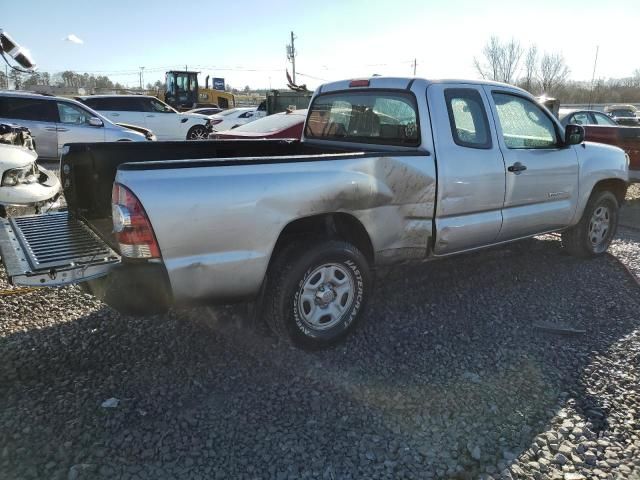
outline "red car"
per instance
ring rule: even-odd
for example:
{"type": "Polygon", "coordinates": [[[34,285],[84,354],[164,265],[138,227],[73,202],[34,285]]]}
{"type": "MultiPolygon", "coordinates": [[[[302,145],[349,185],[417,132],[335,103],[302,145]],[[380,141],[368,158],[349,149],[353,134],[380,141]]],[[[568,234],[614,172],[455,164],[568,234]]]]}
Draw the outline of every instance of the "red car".
{"type": "Polygon", "coordinates": [[[211,133],[209,138],[212,139],[300,139],[301,137],[307,112],[307,109],[279,113],[265,117],[227,131],[217,132],[211,133]]]}
{"type": "Polygon", "coordinates": [[[629,172],[629,180],[632,182],[640,182],[640,127],[626,126],[616,124],[613,120],[601,112],[589,110],[569,110],[561,109],[559,116],[561,123],[565,126],[568,124],[575,124],[582,125],[585,130],[585,140],[590,141],[608,144],[620,147],[628,154],[630,159],[629,172]]]}

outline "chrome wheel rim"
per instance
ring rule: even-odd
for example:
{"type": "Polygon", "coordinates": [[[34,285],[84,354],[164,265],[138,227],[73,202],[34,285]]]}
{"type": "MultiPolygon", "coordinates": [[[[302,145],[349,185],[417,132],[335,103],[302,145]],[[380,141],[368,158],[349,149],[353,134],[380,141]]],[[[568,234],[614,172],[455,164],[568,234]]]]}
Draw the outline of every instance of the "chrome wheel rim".
{"type": "Polygon", "coordinates": [[[191,132],[190,139],[198,140],[207,138],[206,130],[203,128],[198,128],[200,129],[196,129],[191,132]]]}
{"type": "Polygon", "coordinates": [[[298,295],[298,315],[307,327],[316,330],[327,330],[336,325],[352,307],[355,297],[355,285],[352,274],[347,267],[336,263],[329,263],[316,268],[306,277],[298,295]]]}
{"type": "Polygon", "coordinates": [[[601,249],[605,246],[608,239],[611,227],[611,211],[607,206],[601,205],[594,210],[591,220],[590,220],[588,233],[591,244],[596,251],[601,249]]]}

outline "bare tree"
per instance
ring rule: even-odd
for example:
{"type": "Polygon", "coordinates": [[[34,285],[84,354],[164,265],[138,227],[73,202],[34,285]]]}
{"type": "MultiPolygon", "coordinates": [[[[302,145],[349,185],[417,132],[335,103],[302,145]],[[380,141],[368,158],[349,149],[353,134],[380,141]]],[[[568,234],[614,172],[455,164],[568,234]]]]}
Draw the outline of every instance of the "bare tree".
{"type": "Polygon", "coordinates": [[[479,74],[485,79],[504,82],[505,83],[513,83],[523,52],[523,50],[519,42],[513,39],[503,44],[498,37],[492,36],[483,49],[482,53],[483,59],[474,58],[474,65],[479,74]]]}
{"type": "Polygon", "coordinates": [[[520,82],[520,87],[528,91],[532,92],[535,86],[535,82],[537,73],[537,66],[538,54],[536,45],[531,45],[527,51],[524,62],[524,75],[520,82]]]}
{"type": "Polygon", "coordinates": [[[551,93],[555,90],[564,85],[569,75],[570,71],[565,62],[564,58],[561,54],[555,53],[552,54],[546,53],[541,58],[538,77],[540,84],[543,93],[551,93]]]}
{"type": "Polygon", "coordinates": [[[483,57],[484,55],[483,63],[474,56],[474,66],[483,79],[496,80],[498,79],[500,72],[500,66],[501,48],[499,39],[493,35],[485,46],[482,51],[483,57]]]}

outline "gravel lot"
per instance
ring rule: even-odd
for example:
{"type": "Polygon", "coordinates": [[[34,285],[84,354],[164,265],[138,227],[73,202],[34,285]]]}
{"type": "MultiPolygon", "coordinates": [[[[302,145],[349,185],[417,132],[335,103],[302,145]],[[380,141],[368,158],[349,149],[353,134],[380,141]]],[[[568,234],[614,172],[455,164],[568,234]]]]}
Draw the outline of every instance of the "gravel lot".
{"type": "MultiPolygon", "coordinates": [[[[67,479],[119,478],[128,479],[195,478],[528,478],[545,479],[640,478],[640,288],[629,271],[640,277],[640,223],[635,224],[632,209],[640,206],[640,190],[634,186],[613,255],[582,262],[564,254],[557,236],[540,237],[502,248],[412,268],[394,270],[379,279],[376,296],[360,329],[340,346],[312,354],[278,345],[273,338],[247,327],[242,307],[177,310],[163,316],[135,317],[121,315],[73,287],[0,297],[0,478],[67,479]],[[101,405],[112,397],[119,400],[113,409],[101,405]]],[[[0,268],[0,289],[9,288],[0,268]]]]}

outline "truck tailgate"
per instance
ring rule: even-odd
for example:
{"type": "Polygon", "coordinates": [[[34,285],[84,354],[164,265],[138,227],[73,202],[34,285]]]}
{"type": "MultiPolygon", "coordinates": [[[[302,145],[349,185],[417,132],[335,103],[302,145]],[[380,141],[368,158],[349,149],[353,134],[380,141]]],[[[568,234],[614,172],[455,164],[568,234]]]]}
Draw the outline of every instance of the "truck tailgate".
{"type": "Polygon", "coordinates": [[[10,282],[15,285],[34,286],[57,286],[89,280],[106,275],[112,267],[120,263],[120,256],[112,249],[84,223],[67,212],[58,212],[49,214],[14,217],[0,220],[0,254],[10,282]]]}

